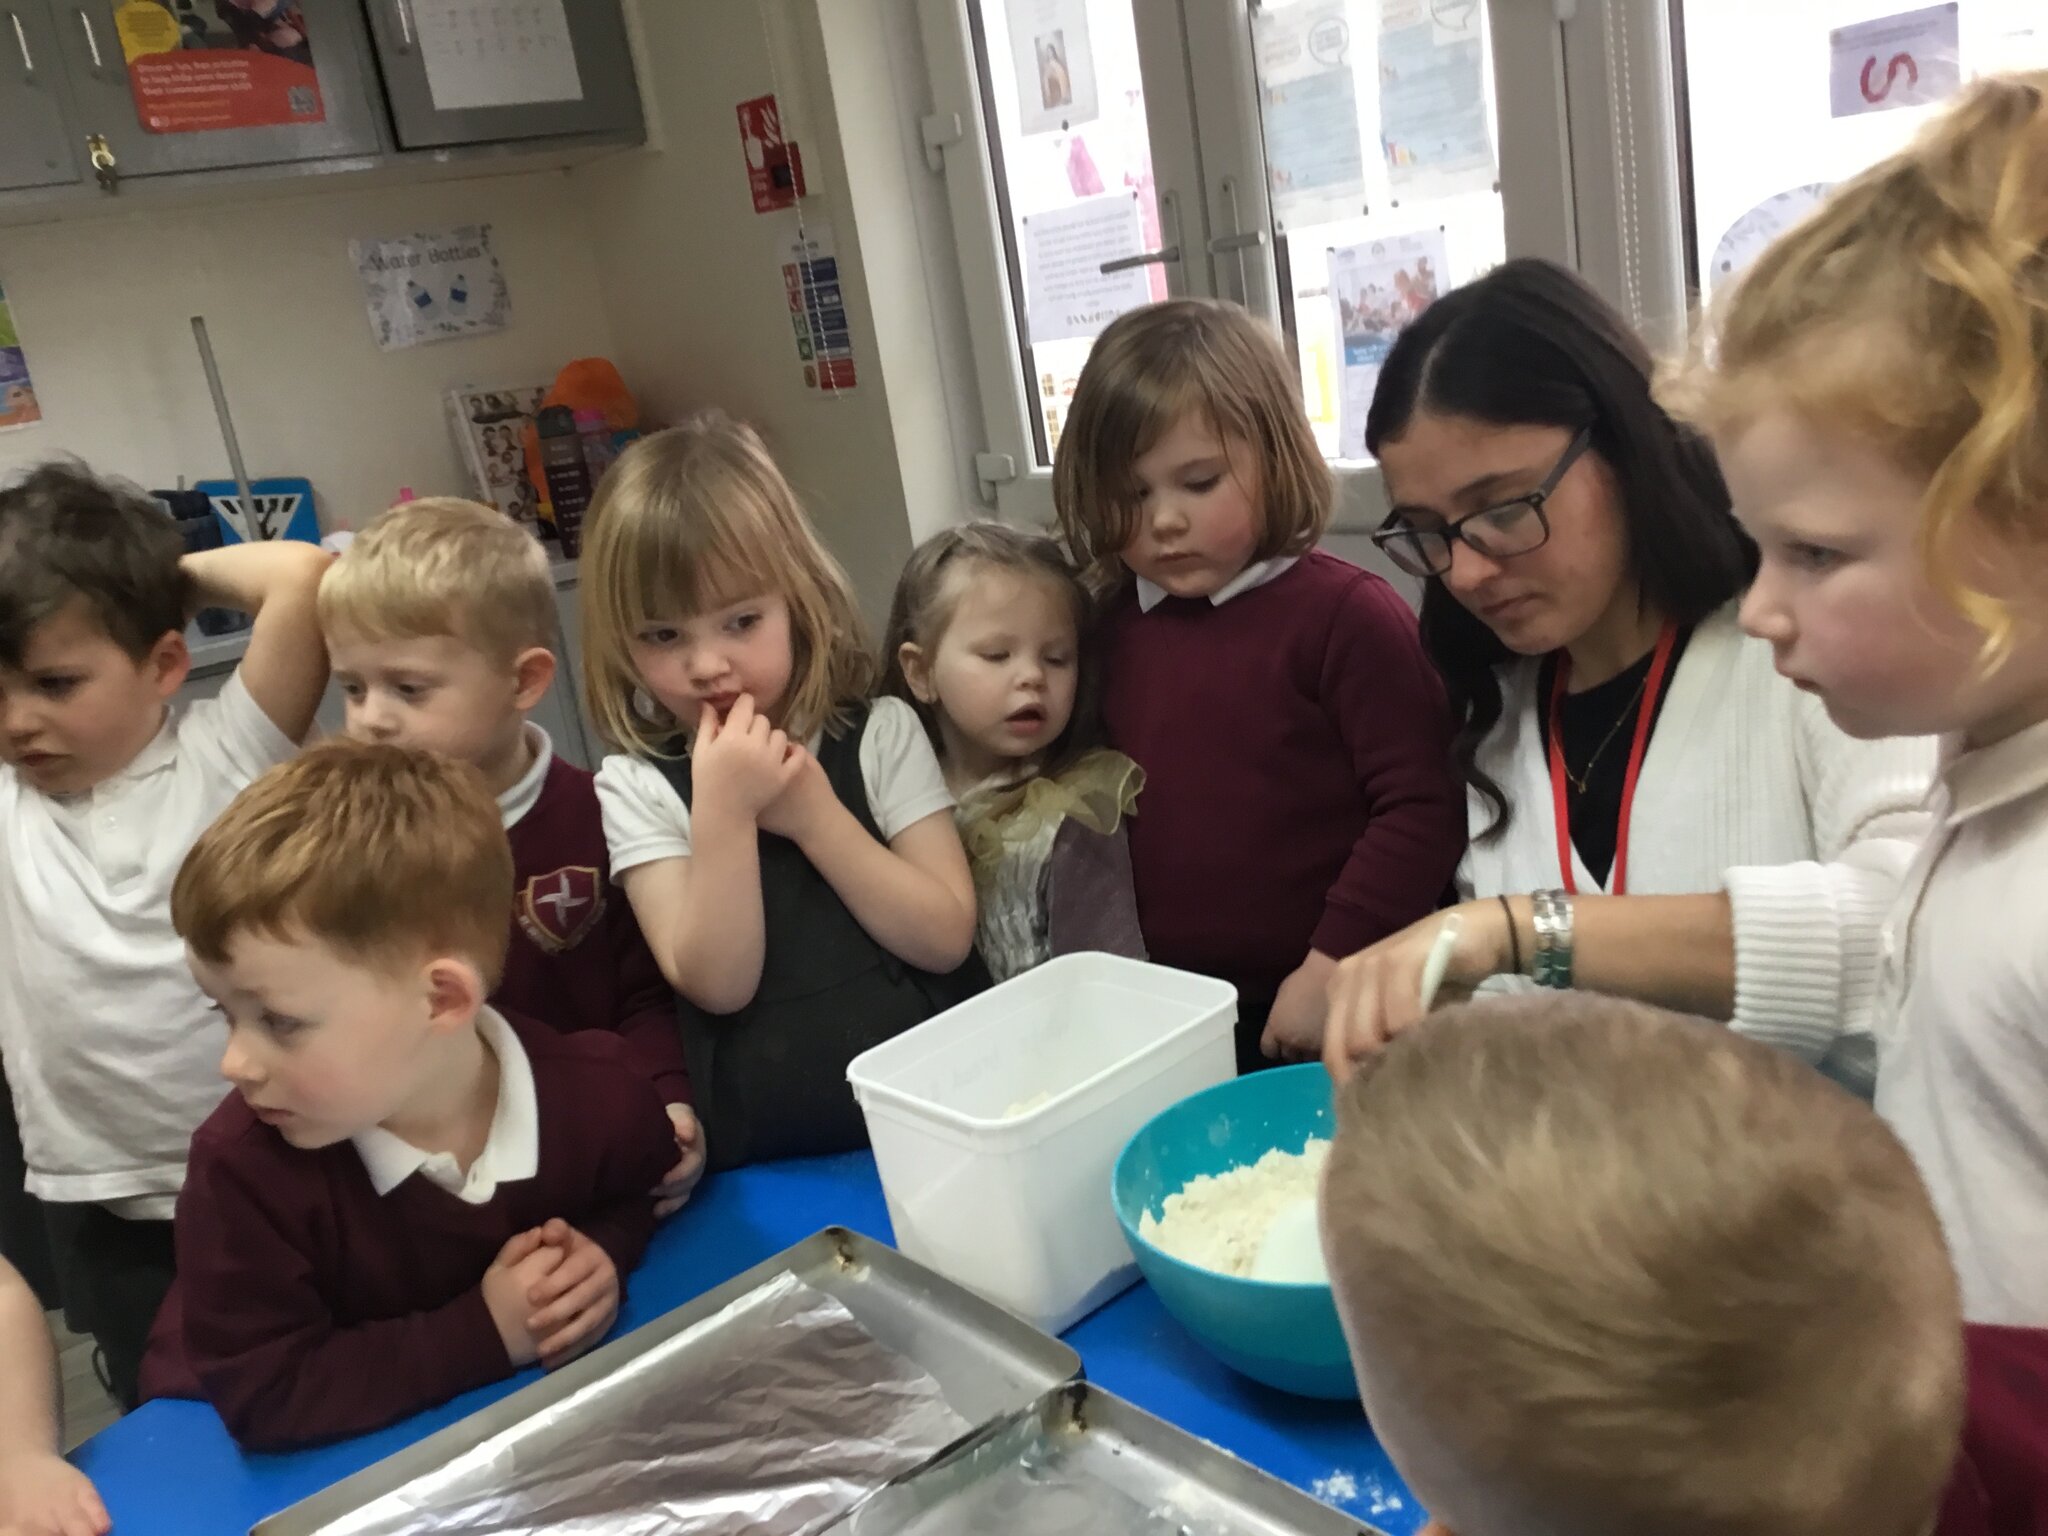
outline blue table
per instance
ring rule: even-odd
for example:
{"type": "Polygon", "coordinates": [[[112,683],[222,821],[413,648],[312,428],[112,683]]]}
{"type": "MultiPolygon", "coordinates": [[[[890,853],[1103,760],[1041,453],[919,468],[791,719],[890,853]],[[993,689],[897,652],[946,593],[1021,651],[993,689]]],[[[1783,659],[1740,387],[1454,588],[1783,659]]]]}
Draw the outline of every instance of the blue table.
{"type": "MultiPolygon", "coordinates": [[[[1270,1391],[1229,1372],[1192,1341],[1141,1284],[1074,1327],[1067,1335],[1093,1382],[1398,1536],[1411,1536],[1423,1519],[1355,1405],[1315,1403],[1270,1391]]],[[[209,1406],[189,1402],[156,1402],[128,1416],[80,1447],[73,1459],[97,1484],[114,1519],[116,1536],[238,1536],[257,1521],[446,1426],[535,1378],[531,1370],[376,1433],[332,1446],[286,1455],[243,1454],[209,1406]]],[[[708,1180],[691,1205],[662,1228],[631,1282],[619,1330],[640,1326],[828,1225],[840,1225],[886,1241],[892,1235],[871,1157],[856,1155],[747,1169],[708,1180]]]]}

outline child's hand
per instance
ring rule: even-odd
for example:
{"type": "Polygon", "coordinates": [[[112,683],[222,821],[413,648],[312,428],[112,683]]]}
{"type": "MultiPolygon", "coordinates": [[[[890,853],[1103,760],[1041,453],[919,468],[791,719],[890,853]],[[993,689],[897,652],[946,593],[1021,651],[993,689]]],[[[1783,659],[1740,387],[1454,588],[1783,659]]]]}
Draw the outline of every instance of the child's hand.
{"type": "Polygon", "coordinates": [[[519,1367],[534,1363],[540,1356],[539,1340],[527,1323],[533,1307],[530,1297],[566,1260],[561,1248],[546,1241],[546,1228],[533,1228],[509,1239],[481,1281],[484,1298],[512,1365],[519,1367]]]}
{"type": "Polygon", "coordinates": [[[103,1536],[112,1526],[108,1515],[89,1478],[51,1451],[28,1451],[0,1458],[0,1536],[103,1536]]]}
{"type": "Polygon", "coordinates": [[[691,771],[694,793],[700,803],[717,803],[754,820],[787,788],[799,769],[792,754],[807,756],[756,710],[751,696],[742,695],[722,723],[710,708],[703,709],[691,751],[691,771]]]}
{"type": "Polygon", "coordinates": [[[524,1326],[538,1342],[539,1360],[550,1371],[575,1359],[603,1338],[616,1319],[621,1295],[619,1278],[612,1260],[603,1248],[559,1218],[550,1220],[542,1230],[543,1240],[562,1254],[561,1262],[529,1295],[531,1309],[524,1326]]]}
{"type": "Polygon", "coordinates": [[[799,744],[793,744],[790,750],[792,769],[790,780],[775,800],[760,811],[756,819],[760,830],[803,844],[839,800],[817,758],[799,744]]]}
{"type": "Polygon", "coordinates": [[[667,1110],[673,1124],[680,1160],[651,1192],[656,1202],[655,1212],[657,1219],[665,1219],[684,1205],[703,1176],[707,1155],[702,1127],[691,1107],[681,1104],[669,1104],[667,1110]]]}
{"type": "Polygon", "coordinates": [[[1270,1012],[1261,1043],[1262,1052],[1269,1058],[1291,1061],[1320,1060],[1328,1007],[1327,987],[1336,970],[1336,961],[1312,949],[1303,963],[1282,983],[1270,1012]]]}

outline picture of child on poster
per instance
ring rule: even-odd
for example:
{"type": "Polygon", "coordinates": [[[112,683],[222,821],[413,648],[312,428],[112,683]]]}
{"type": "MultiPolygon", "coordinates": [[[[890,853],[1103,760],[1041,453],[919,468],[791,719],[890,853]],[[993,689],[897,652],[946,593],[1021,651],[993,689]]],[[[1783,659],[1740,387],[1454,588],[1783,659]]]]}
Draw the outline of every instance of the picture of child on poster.
{"type": "Polygon", "coordinates": [[[123,0],[114,14],[140,123],[147,132],[162,134],[322,122],[325,113],[301,0],[123,0]]]}
{"type": "Polygon", "coordinates": [[[1364,457],[1364,418],[1376,385],[1379,370],[1401,330],[1414,321],[1439,294],[1446,262],[1443,232],[1432,230],[1330,250],[1330,294],[1337,325],[1342,374],[1340,397],[1340,454],[1345,457],[1364,457]]]}

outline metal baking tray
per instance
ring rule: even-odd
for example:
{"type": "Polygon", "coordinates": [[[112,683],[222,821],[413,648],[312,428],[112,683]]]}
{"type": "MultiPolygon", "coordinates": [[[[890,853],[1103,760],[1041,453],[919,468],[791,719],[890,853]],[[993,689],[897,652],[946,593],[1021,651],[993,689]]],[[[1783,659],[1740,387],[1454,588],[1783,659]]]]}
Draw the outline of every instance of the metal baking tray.
{"type": "Polygon", "coordinates": [[[1092,1536],[1385,1536],[1377,1527],[1365,1525],[1093,1385],[1078,1381],[1059,1388],[873,1494],[822,1532],[821,1536],[1092,1536]]]}
{"type": "Polygon", "coordinates": [[[930,1373],[954,1411],[973,1426],[1011,1419],[1052,1389],[1079,1377],[1082,1362],[1073,1350],[993,1304],[875,1241],[837,1227],[826,1229],[718,1287],[490,1406],[254,1526],[250,1536],[309,1536],[440,1470],[494,1437],[546,1411],[786,1274],[839,1302],[876,1341],[930,1373]]]}

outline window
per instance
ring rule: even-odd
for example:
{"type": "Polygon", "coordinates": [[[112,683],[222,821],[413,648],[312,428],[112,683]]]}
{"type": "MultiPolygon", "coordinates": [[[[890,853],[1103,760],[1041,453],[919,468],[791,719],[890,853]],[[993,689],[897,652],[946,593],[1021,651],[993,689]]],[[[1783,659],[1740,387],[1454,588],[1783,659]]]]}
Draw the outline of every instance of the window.
{"type": "MultiPolygon", "coordinates": [[[[1901,107],[1834,117],[1830,93],[1830,36],[1835,30],[1914,9],[1914,1],[1810,0],[1791,6],[1779,0],[1694,0],[1682,5],[1681,77],[1690,173],[1688,278],[1709,293],[1815,203],[1824,189],[1903,147],[1936,107],[1901,107]]],[[[1955,8],[1961,66],[1965,75],[2048,64],[2048,10],[2034,0],[1964,0],[1955,8]]],[[[1872,73],[1872,89],[1888,89],[1897,83],[1872,73]]]]}
{"type": "Polygon", "coordinates": [[[1516,207],[1531,198],[1501,165],[1552,160],[1530,188],[1566,186],[1560,27],[1544,5],[1458,0],[919,0],[935,112],[923,124],[934,164],[943,166],[960,255],[988,445],[976,465],[995,505],[1009,519],[1040,524],[1051,516],[1050,463],[1075,381],[1098,333],[1121,310],[1170,294],[1239,300],[1285,333],[1300,362],[1304,404],[1345,491],[1338,524],[1356,533],[1376,525],[1384,504],[1361,435],[1377,364],[1396,330],[1438,293],[1484,271],[1510,253],[1571,257],[1569,223],[1516,207]],[[1526,66],[1512,74],[1496,64],[1507,47],[1526,66]]]}

